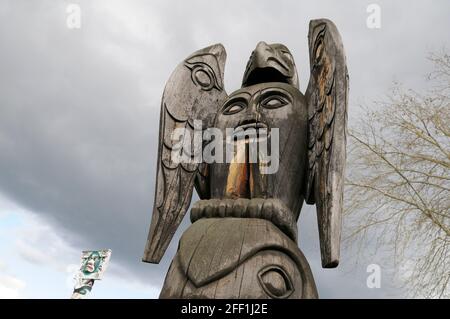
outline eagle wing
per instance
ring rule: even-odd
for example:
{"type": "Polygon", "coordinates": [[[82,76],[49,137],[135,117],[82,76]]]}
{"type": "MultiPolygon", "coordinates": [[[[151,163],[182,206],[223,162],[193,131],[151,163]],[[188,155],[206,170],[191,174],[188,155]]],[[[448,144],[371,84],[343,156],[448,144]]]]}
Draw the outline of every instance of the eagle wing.
{"type": "Polygon", "coordinates": [[[184,216],[190,204],[194,185],[196,186],[201,198],[205,197],[207,190],[205,186],[205,164],[201,162],[202,142],[202,130],[210,127],[218,110],[227,97],[224,87],[223,80],[226,52],[222,44],[216,44],[195,52],[178,65],[166,84],[161,104],[159,143],[155,197],[151,224],[143,258],[144,262],[159,263],[184,216]]]}
{"type": "Polygon", "coordinates": [[[348,93],[348,75],[345,56],[341,38],[336,27],[331,21],[324,19],[310,21],[308,38],[309,44],[311,74],[306,93],[306,98],[308,106],[308,165],[306,194],[305,198],[308,204],[316,204],[318,219],[322,264],[326,268],[332,268],[337,266],[339,262],[341,227],[341,218],[343,207],[343,193],[344,171],[346,156],[346,132],[348,93]]]}

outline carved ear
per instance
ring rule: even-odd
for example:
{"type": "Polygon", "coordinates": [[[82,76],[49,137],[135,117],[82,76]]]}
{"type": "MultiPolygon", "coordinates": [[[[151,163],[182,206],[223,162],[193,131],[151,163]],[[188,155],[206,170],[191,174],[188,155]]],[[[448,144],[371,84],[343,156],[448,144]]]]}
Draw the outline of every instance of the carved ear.
{"type": "Polygon", "coordinates": [[[182,220],[189,206],[199,165],[195,160],[195,156],[201,151],[201,140],[194,144],[194,120],[202,121],[202,126],[198,129],[204,129],[212,125],[212,119],[227,97],[223,84],[224,69],[226,54],[224,47],[220,44],[216,44],[196,52],[183,61],[175,70],[167,82],[164,92],[161,105],[160,132],[156,188],[152,220],[143,259],[146,262],[159,263],[175,232],[182,220]],[[192,161],[175,161],[173,157],[175,144],[177,144],[176,154],[183,155],[192,161]],[[182,129],[183,134],[175,140],[173,134],[176,129],[182,129]],[[198,147],[192,147],[192,143],[198,147]]]}
{"type": "Polygon", "coordinates": [[[343,206],[343,194],[344,170],[346,155],[346,132],[348,93],[348,76],[345,56],[341,38],[336,27],[331,21],[324,19],[310,21],[309,34],[310,64],[311,72],[309,84],[305,95],[308,103],[308,168],[306,194],[305,198],[308,204],[316,204],[318,219],[322,262],[322,266],[326,268],[336,267],[339,262],[341,227],[341,218],[343,206]]]}

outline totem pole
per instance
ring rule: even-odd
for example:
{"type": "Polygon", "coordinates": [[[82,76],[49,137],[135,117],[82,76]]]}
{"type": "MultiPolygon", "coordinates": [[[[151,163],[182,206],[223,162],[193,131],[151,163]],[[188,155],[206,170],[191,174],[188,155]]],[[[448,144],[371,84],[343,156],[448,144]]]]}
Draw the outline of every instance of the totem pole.
{"type": "Polygon", "coordinates": [[[225,48],[219,43],[196,52],[183,61],[174,71],[167,83],[162,98],[155,201],[149,234],[143,261],[158,264],[189,207],[194,186],[201,200],[193,204],[190,214],[192,224],[183,234],[165,279],[160,298],[317,298],[318,294],[309,265],[297,244],[297,222],[303,202],[316,205],[319,229],[322,264],[324,268],[335,268],[339,262],[345,157],[348,90],[348,77],[344,51],[340,36],[334,24],[327,19],[311,20],[309,28],[310,79],[305,94],[301,94],[295,63],[290,51],[283,45],[260,42],[251,55],[245,71],[241,88],[228,96],[224,89],[225,48]],[[268,154],[257,148],[265,143],[272,147],[269,164],[268,154]],[[209,159],[203,152],[213,144],[215,149],[209,159]],[[217,160],[225,152],[227,159],[217,160]],[[230,148],[234,152],[228,157],[230,148]],[[176,134],[181,129],[184,133],[176,134]]]}

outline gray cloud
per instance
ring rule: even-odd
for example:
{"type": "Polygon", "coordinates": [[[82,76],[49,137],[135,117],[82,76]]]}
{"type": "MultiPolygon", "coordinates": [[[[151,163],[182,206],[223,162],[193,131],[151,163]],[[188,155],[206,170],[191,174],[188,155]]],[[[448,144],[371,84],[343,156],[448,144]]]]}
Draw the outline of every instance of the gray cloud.
{"type": "MultiPolygon", "coordinates": [[[[351,83],[350,116],[354,104],[375,99],[385,93],[395,78],[417,88],[426,84],[423,75],[427,70],[426,56],[428,51],[448,45],[448,2],[403,1],[395,2],[379,1],[382,9],[382,29],[376,30],[366,29],[366,2],[358,1],[335,2],[331,1],[300,2],[294,1],[223,2],[212,5],[209,1],[135,1],[131,3],[115,1],[78,1],[82,9],[82,29],[69,31],[65,24],[67,2],[41,1],[3,1],[0,5],[0,147],[0,191],[48,220],[69,243],[82,248],[113,248],[114,259],[133,274],[132,279],[160,285],[176,248],[179,235],[189,224],[185,219],[160,266],[140,263],[150,220],[154,188],[160,97],[166,80],[175,66],[191,52],[216,42],[223,42],[228,52],[225,83],[229,92],[239,87],[247,58],[258,41],[281,42],[291,48],[299,68],[302,91],[306,88],[309,72],[307,42],[308,21],[313,18],[327,17],[335,21],[342,35],[347,55],[351,83]]],[[[321,270],[314,212],[309,208],[301,217],[301,246],[310,260],[322,297],[352,296],[380,297],[385,291],[370,292],[365,286],[365,268],[354,276],[346,275],[343,270],[321,270]]]]}

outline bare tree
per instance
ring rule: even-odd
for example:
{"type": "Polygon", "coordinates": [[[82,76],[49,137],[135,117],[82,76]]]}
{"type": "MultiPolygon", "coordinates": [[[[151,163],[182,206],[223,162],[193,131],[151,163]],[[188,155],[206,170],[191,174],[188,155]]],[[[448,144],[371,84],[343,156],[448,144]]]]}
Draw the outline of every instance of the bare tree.
{"type": "Polygon", "coordinates": [[[364,109],[361,120],[349,130],[349,139],[347,173],[345,197],[345,221],[348,243],[360,245],[374,240],[376,249],[383,249],[383,254],[395,263],[396,275],[401,281],[411,297],[438,298],[450,298],[450,292],[450,55],[443,51],[429,56],[435,67],[434,71],[428,76],[430,87],[424,94],[396,86],[385,101],[375,103],[371,110],[364,109]]]}

